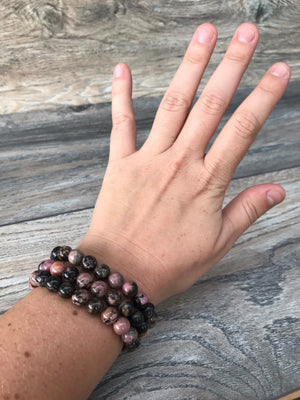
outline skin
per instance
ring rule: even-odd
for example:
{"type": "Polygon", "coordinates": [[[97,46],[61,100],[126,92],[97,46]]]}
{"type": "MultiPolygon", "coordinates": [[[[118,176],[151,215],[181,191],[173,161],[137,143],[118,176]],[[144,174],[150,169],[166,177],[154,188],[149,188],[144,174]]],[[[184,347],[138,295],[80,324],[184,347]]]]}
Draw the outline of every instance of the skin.
{"type": "MultiPolygon", "coordinates": [[[[78,246],[85,254],[90,254],[110,266],[113,271],[120,271],[128,280],[133,279],[155,305],[172,295],[187,289],[226,254],[238,238],[255,220],[284,199],[285,193],[281,186],[270,183],[251,187],[242,192],[224,208],[223,204],[225,193],[234,172],[266,120],[281,97],[290,79],[290,68],[284,63],[277,63],[270,67],[253,91],[236,110],[206,154],[207,144],[214,133],[253,55],[259,36],[256,26],[249,23],[242,24],[234,34],[224,57],[191,110],[190,107],[217,40],[217,29],[206,22],[196,30],[182,62],[161,102],[148,138],[140,149],[136,151],[136,127],[131,97],[132,83],[130,69],[124,64],[118,64],[115,70],[112,88],[112,115],[113,125],[108,166],[89,229],[78,246]]],[[[0,318],[1,337],[0,352],[1,399],[86,399],[121,351],[121,342],[110,328],[101,324],[97,318],[43,288],[37,288],[0,318]],[[78,338],[89,338],[79,342],[78,338]]]]}

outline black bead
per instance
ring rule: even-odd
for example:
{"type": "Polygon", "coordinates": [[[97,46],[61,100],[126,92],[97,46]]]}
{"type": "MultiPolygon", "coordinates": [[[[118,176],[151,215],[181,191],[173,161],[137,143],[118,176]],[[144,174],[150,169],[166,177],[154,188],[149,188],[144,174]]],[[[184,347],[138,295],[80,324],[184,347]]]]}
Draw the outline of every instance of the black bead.
{"type": "Polygon", "coordinates": [[[132,326],[135,327],[145,321],[145,319],[143,313],[140,311],[138,310],[134,312],[129,318],[130,321],[132,326]]]}
{"type": "Polygon", "coordinates": [[[62,276],[65,282],[66,281],[71,282],[71,283],[75,282],[79,274],[79,271],[77,267],[67,267],[64,271],[62,275],[62,276]]]}
{"type": "Polygon", "coordinates": [[[50,272],[46,271],[38,271],[36,274],[35,279],[39,286],[44,287],[46,287],[47,279],[49,278],[50,274],[50,272]]]}
{"type": "Polygon", "coordinates": [[[95,298],[88,301],[87,306],[88,311],[92,314],[99,314],[107,307],[104,301],[98,298],[95,298]]]}
{"type": "Polygon", "coordinates": [[[125,343],[124,350],[130,351],[128,352],[136,350],[140,345],[141,342],[139,338],[135,338],[137,339],[135,339],[130,343],[126,344],[125,343]]]}
{"type": "Polygon", "coordinates": [[[101,265],[96,266],[94,270],[94,273],[98,279],[106,279],[110,274],[110,270],[109,266],[108,266],[104,264],[99,264],[101,265]]]}
{"type": "Polygon", "coordinates": [[[122,296],[121,292],[115,289],[108,289],[106,293],[106,299],[108,304],[115,307],[119,306],[122,300],[122,296]]]}
{"type": "Polygon", "coordinates": [[[82,267],[87,271],[92,271],[97,266],[97,262],[96,258],[90,255],[88,255],[84,257],[82,261],[82,267]]]}
{"type": "Polygon", "coordinates": [[[129,317],[128,316],[132,315],[135,310],[133,303],[129,300],[125,300],[120,304],[119,308],[119,312],[125,317],[129,317]]]}
{"type": "Polygon", "coordinates": [[[60,276],[56,275],[51,275],[47,278],[46,285],[47,289],[52,292],[57,292],[62,282],[62,278],[60,276]]]}
{"type": "Polygon", "coordinates": [[[70,298],[73,294],[74,293],[76,288],[75,285],[70,282],[64,281],[59,288],[58,293],[64,298],[70,298]]]}
{"type": "Polygon", "coordinates": [[[145,317],[146,318],[148,319],[152,317],[154,313],[155,309],[154,305],[151,303],[149,302],[147,303],[141,307],[141,311],[142,311],[145,317]]]}
{"type": "Polygon", "coordinates": [[[158,319],[158,315],[155,311],[152,316],[153,317],[151,317],[148,319],[147,320],[148,325],[149,329],[152,329],[156,324],[158,319]]]}
{"type": "Polygon", "coordinates": [[[141,323],[135,326],[135,327],[137,330],[139,334],[143,334],[147,332],[148,330],[148,326],[147,321],[146,323],[145,321],[141,323]]]}
{"type": "Polygon", "coordinates": [[[68,258],[69,254],[72,250],[72,248],[68,246],[62,246],[59,251],[58,253],[58,257],[60,261],[68,261],[68,258]]]}
{"type": "Polygon", "coordinates": [[[59,254],[61,250],[62,247],[60,246],[56,246],[58,247],[53,248],[52,252],[51,250],[50,258],[57,261],[59,260],[59,254]]]}

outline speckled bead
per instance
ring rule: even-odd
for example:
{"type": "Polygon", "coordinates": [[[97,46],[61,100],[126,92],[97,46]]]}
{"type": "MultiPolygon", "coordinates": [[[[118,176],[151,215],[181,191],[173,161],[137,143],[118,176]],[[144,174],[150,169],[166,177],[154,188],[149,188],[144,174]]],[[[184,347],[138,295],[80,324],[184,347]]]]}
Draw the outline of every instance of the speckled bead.
{"type": "Polygon", "coordinates": [[[107,307],[101,314],[101,321],[107,325],[111,325],[115,323],[117,321],[118,317],[118,312],[116,308],[112,307],[107,307]]]}
{"type": "Polygon", "coordinates": [[[158,318],[158,314],[155,312],[154,312],[151,318],[147,319],[148,328],[151,329],[156,325],[158,318]]]}
{"type": "Polygon", "coordinates": [[[108,289],[106,295],[106,300],[108,304],[115,307],[119,306],[122,300],[122,298],[121,294],[118,290],[114,289],[108,289]]]}
{"type": "Polygon", "coordinates": [[[52,292],[56,292],[58,291],[60,286],[62,283],[62,279],[60,276],[56,275],[51,275],[47,278],[46,285],[47,289],[52,292]]]}
{"type": "Polygon", "coordinates": [[[140,343],[141,343],[139,338],[134,339],[132,342],[129,343],[126,343],[124,346],[124,350],[128,351],[129,352],[136,350],[140,345],[140,343]]]}
{"type": "Polygon", "coordinates": [[[138,333],[136,329],[132,327],[130,327],[129,331],[123,334],[122,335],[122,341],[126,344],[128,344],[132,342],[133,340],[138,338],[138,333]]]}
{"type": "Polygon", "coordinates": [[[100,264],[95,267],[94,272],[95,276],[99,279],[107,279],[110,274],[110,267],[105,264],[100,264]]]}
{"type": "Polygon", "coordinates": [[[71,250],[68,256],[68,260],[73,266],[80,265],[84,256],[82,252],[78,249],[73,249],[75,250],[71,250]]]}
{"type": "Polygon", "coordinates": [[[47,280],[50,275],[51,274],[47,271],[37,271],[37,273],[35,275],[34,279],[37,285],[38,286],[42,287],[46,287],[47,280]]]}
{"type": "Polygon", "coordinates": [[[86,255],[88,256],[83,257],[82,262],[82,266],[84,270],[89,271],[93,271],[96,266],[97,266],[97,262],[96,258],[90,255],[86,255]]]}
{"type": "Polygon", "coordinates": [[[90,289],[92,294],[98,298],[104,297],[106,295],[108,287],[107,283],[104,281],[98,280],[93,282],[90,289]]]}
{"type": "Polygon", "coordinates": [[[78,306],[84,305],[90,300],[91,296],[90,292],[86,289],[77,289],[73,295],[72,296],[72,303],[78,306]]]}
{"type": "Polygon", "coordinates": [[[37,270],[33,272],[32,272],[29,279],[29,287],[31,290],[39,286],[39,285],[36,281],[36,275],[39,271],[37,270]]]}
{"type": "Polygon", "coordinates": [[[70,246],[62,246],[59,251],[58,254],[58,259],[61,261],[68,261],[68,258],[69,254],[72,250],[70,246]]]}
{"type": "Polygon", "coordinates": [[[76,289],[75,285],[70,282],[66,282],[68,281],[64,282],[60,285],[58,292],[63,298],[70,298],[74,293],[76,289]]]}
{"type": "Polygon", "coordinates": [[[78,287],[81,288],[89,289],[94,280],[94,278],[92,274],[87,272],[83,272],[78,275],[76,282],[78,287]]]}
{"type": "Polygon", "coordinates": [[[138,292],[138,287],[136,283],[134,282],[128,282],[128,281],[124,283],[122,287],[122,291],[125,296],[132,297],[136,296],[138,292]]]}
{"type": "Polygon", "coordinates": [[[148,331],[148,325],[146,321],[142,322],[140,324],[136,324],[135,327],[137,330],[139,334],[139,335],[144,334],[148,331]]]}
{"type": "Polygon", "coordinates": [[[57,261],[59,260],[58,256],[59,258],[59,253],[61,249],[62,246],[55,246],[57,247],[53,248],[50,254],[50,259],[52,259],[57,261]]]}
{"type": "Polygon", "coordinates": [[[120,317],[113,325],[113,329],[116,334],[121,336],[122,335],[128,332],[130,328],[130,323],[128,319],[124,317],[120,317]]]}
{"type": "Polygon", "coordinates": [[[102,300],[98,298],[94,298],[90,300],[89,300],[87,304],[87,307],[88,311],[92,314],[99,314],[103,311],[104,311],[106,307],[107,307],[105,302],[102,300]]]}
{"type": "Polygon", "coordinates": [[[127,300],[123,300],[119,307],[119,311],[124,317],[128,317],[128,316],[132,315],[135,310],[135,308],[132,302],[133,301],[127,300]]]}
{"type": "Polygon", "coordinates": [[[147,303],[148,303],[148,297],[143,293],[139,292],[134,298],[133,296],[133,301],[135,306],[140,307],[141,307],[147,303]]]}
{"type": "Polygon", "coordinates": [[[51,275],[62,275],[62,274],[66,268],[66,266],[64,262],[62,261],[56,261],[51,265],[50,270],[51,275]]]}
{"type": "Polygon", "coordinates": [[[138,310],[134,312],[129,318],[130,321],[132,326],[135,327],[139,325],[143,322],[145,321],[145,319],[143,313],[139,310],[138,310]]]}
{"type": "Polygon", "coordinates": [[[155,309],[154,305],[151,303],[150,302],[146,303],[146,304],[142,306],[141,310],[143,313],[146,319],[148,319],[152,317],[154,313],[155,309]]]}
{"type": "Polygon", "coordinates": [[[40,263],[38,267],[38,270],[43,271],[45,271],[50,272],[50,268],[55,261],[56,260],[49,259],[47,260],[46,260],[40,263]]]}
{"type": "Polygon", "coordinates": [[[77,267],[73,266],[69,266],[63,271],[62,276],[64,281],[72,282],[72,283],[76,282],[76,280],[79,274],[79,271],[77,267]]]}
{"type": "Polygon", "coordinates": [[[121,288],[124,283],[124,279],[122,275],[119,273],[113,273],[108,276],[108,283],[112,289],[113,288],[117,289],[121,288]]]}

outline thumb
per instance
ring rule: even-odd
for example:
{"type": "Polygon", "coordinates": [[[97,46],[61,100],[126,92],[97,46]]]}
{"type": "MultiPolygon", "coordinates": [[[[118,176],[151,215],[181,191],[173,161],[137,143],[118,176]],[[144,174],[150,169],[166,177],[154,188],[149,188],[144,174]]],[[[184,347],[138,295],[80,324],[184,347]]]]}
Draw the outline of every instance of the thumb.
{"type": "Polygon", "coordinates": [[[228,251],[244,231],[266,212],[274,206],[280,203],[285,197],[285,191],[280,185],[272,184],[261,184],[263,185],[258,185],[248,188],[242,192],[227,205],[223,210],[223,223],[221,232],[219,237],[221,248],[227,248],[228,251]]]}

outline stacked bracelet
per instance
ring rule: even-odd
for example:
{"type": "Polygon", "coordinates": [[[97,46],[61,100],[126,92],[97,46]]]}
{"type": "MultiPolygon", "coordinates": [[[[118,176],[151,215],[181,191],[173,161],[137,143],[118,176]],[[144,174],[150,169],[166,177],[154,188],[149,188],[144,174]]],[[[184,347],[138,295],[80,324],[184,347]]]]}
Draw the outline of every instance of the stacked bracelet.
{"type": "Polygon", "coordinates": [[[45,287],[52,292],[57,292],[64,298],[71,298],[74,305],[81,306],[85,305],[90,314],[99,314],[102,322],[113,327],[114,332],[121,337],[124,344],[124,349],[131,351],[139,347],[141,338],[145,337],[149,329],[156,324],[157,316],[153,304],[149,302],[147,296],[139,291],[136,282],[126,281],[120,273],[111,273],[110,268],[104,264],[98,264],[96,258],[90,255],[84,256],[80,250],[76,249],[72,250],[70,246],[57,246],[52,251],[49,259],[40,263],[37,270],[32,273],[29,280],[29,286],[32,290],[37,287],[45,287]]]}

